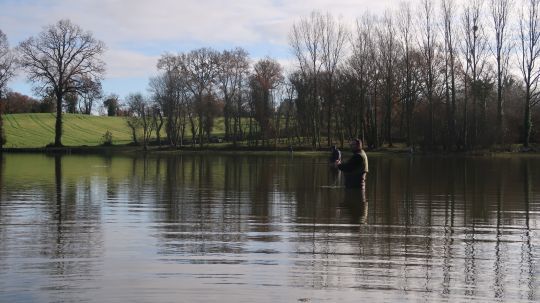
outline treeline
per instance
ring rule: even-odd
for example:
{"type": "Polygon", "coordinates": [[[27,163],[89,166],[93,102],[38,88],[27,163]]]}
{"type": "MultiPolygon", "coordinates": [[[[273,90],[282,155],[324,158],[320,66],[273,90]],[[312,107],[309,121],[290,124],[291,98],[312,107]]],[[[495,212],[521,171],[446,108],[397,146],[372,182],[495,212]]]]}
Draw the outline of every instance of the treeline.
{"type": "MultiPolygon", "coordinates": [[[[99,95],[94,98],[85,99],[76,94],[67,94],[64,100],[63,112],[74,114],[83,114],[90,115],[97,112],[99,115],[118,116],[126,116],[130,114],[122,105],[119,96],[115,94],[110,94],[106,96],[99,95]]],[[[46,96],[40,99],[36,99],[17,92],[7,91],[1,101],[2,111],[3,114],[38,113],[54,113],[56,108],[56,96],[46,96]]]]}
{"type": "MultiPolygon", "coordinates": [[[[222,51],[205,48],[174,54],[164,53],[157,64],[158,75],[149,80],[149,97],[138,93],[127,96],[123,107],[117,95],[105,98],[107,113],[128,115],[134,138],[146,146],[150,137],[157,137],[158,143],[176,146],[209,142],[215,119],[223,116],[226,140],[235,145],[242,141],[250,145],[274,146],[280,143],[290,145],[306,145],[317,148],[344,143],[348,138],[360,137],[372,148],[399,143],[426,150],[465,150],[521,143],[526,149],[540,138],[532,123],[540,118],[536,105],[540,102],[538,84],[540,77],[540,0],[473,0],[459,3],[453,0],[418,0],[401,3],[381,15],[365,14],[351,26],[329,14],[316,12],[294,23],[289,33],[289,45],[294,58],[294,65],[283,67],[276,59],[266,58],[253,61],[245,49],[239,48],[222,51]]],[[[19,66],[26,70],[30,80],[38,84],[41,91],[54,97],[57,115],[74,108],[74,100],[94,100],[102,95],[99,81],[105,67],[99,57],[104,49],[104,44],[66,20],[61,20],[39,36],[25,41],[18,46],[19,66]],[[36,64],[42,56],[37,55],[47,45],[62,33],[73,34],[86,49],[85,57],[59,60],[36,64]],[[87,70],[72,69],[71,79],[60,78],[54,72],[46,73],[38,67],[85,59],[87,70]]],[[[55,143],[60,145],[61,121],[57,125],[55,143]]],[[[92,112],[92,106],[79,106],[80,112],[92,112]]]]}
{"type": "Polygon", "coordinates": [[[4,97],[1,101],[2,113],[7,114],[30,113],[44,113],[53,111],[52,105],[46,102],[38,100],[28,96],[15,92],[7,92],[4,97]]]}
{"type": "Polygon", "coordinates": [[[162,55],[157,65],[160,74],[150,80],[151,103],[144,102],[144,98],[138,94],[130,95],[127,99],[128,108],[139,123],[147,126],[142,128],[144,133],[155,130],[159,141],[161,128],[163,124],[166,137],[172,146],[181,146],[188,140],[192,143],[198,142],[201,147],[205,141],[209,141],[216,117],[220,116],[224,118],[225,139],[236,145],[240,141],[248,140],[248,144],[258,144],[269,145],[271,139],[275,140],[282,136],[280,123],[283,113],[279,104],[280,98],[276,97],[277,92],[284,82],[282,66],[275,60],[270,58],[262,59],[251,65],[248,53],[240,48],[219,52],[209,48],[201,48],[187,53],[162,55]],[[188,132],[191,136],[187,137],[188,132]]]}
{"type": "Polygon", "coordinates": [[[236,144],[238,140],[247,140],[253,144],[274,145],[278,137],[290,144],[310,144],[314,149],[343,142],[352,137],[360,137],[372,148],[402,142],[408,146],[426,149],[463,150],[521,143],[526,147],[539,138],[531,123],[540,116],[534,106],[539,102],[537,88],[540,72],[537,59],[540,52],[539,0],[528,0],[518,4],[504,0],[470,1],[459,7],[451,0],[434,1],[422,0],[414,3],[401,3],[400,7],[381,16],[364,14],[351,29],[331,15],[316,12],[296,22],[290,32],[289,43],[295,58],[295,67],[285,75],[279,63],[271,58],[259,60],[252,64],[247,52],[241,48],[220,52],[207,48],[198,49],[185,53],[163,55],[157,65],[160,75],[150,80],[151,101],[146,112],[156,121],[165,121],[165,134],[173,146],[182,145],[187,129],[198,136],[189,141],[202,143],[205,136],[209,137],[215,117],[222,114],[225,121],[225,139],[236,144]]]}
{"type": "Polygon", "coordinates": [[[357,20],[353,29],[349,28],[331,16],[316,13],[295,23],[290,35],[290,43],[299,67],[288,79],[295,91],[295,107],[303,135],[312,137],[313,147],[350,137],[361,137],[372,147],[403,142],[412,147],[420,146],[425,149],[463,150],[521,142],[527,148],[532,139],[538,140],[538,135],[533,131],[532,122],[539,114],[532,109],[538,103],[537,88],[539,73],[537,56],[540,52],[539,1],[529,0],[516,3],[506,0],[468,1],[459,6],[452,0],[402,2],[396,9],[381,16],[366,14],[357,20]]]}

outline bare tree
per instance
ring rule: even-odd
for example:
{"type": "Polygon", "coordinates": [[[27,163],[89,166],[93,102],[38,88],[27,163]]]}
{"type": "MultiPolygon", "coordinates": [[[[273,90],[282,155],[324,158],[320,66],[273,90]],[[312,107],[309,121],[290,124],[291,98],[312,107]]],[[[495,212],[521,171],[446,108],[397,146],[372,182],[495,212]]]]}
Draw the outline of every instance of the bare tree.
{"type": "Polygon", "coordinates": [[[395,83],[395,69],[397,61],[396,32],[393,19],[390,12],[386,10],[378,31],[379,61],[380,70],[383,81],[385,110],[384,113],[384,136],[390,147],[393,145],[392,138],[392,118],[395,83]]]}
{"type": "Polygon", "coordinates": [[[249,94],[249,85],[251,74],[249,67],[245,69],[239,69],[238,80],[238,91],[233,99],[233,114],[234,120],[233,127],[233,143],[235,147],[239,139],[243,138],[245,132],[243,129],[242,117],[244,117],[246,110],[248,102],[247,102],[249,94]]]}
{"type": "Polygon", "coordinates": [[[497,132],[497,143],[502,144],[504,141],[504,127],[503,123],[504,119],[504,105],[503,94],[504,82],[507,77],[510,54],[512,48],[508,28],[508,22],[511,8],[513,4],[513,0],[490,0],[491,11],[491,15],[493,22],[495,38],[494,40],[495,44],[493,49],[496,60],[497,69],[496,73],[497,77],[497,132]]]}
{"type": "Polygon", "coordinates": [[[3,127],[3,122],[2,118],[3,112],[3,107],[1,103],[4,96],[3,96],[7,86],[8,81],[14,76],[15,57],[9,47],[8,41],[6,36],[0,29],[0,148],[5,144],[6,140],[3,127]]]}
{"type": "MultiPolygon", "coordinates": [[[[464,80],[466,89],[464,107],[464,124],[463,128],[464,132],[463,138],[465,147],[474,146],[478,143],[479,133],[485,130],[484,119],[480,122],[479,112],[480,102],[486,99],[482,100],[482,91],[483,81],[482,77],[485,71],[487,60],[486,61],[487,49],[487,40],[484,33],[484,29],[481,20],[482,14],[481,10],[483,2],[482,0],[472,0],[465,8],[462,16],[463,44],[464,59],[466,60],[465,78],[464,80]],[[472,96],[472,118],[471,125],[468,124],[468,98],[472,96]],[[471,127],[472,133],[469,130],[471,127]]],[[[485,114],[485,103],[482,103],[482,118],[485,114]]]]}
{"type": "Polygon", "coordinates": [[[346,43],[349,39],[349,33],[343,22],[336,22],[328,12],[323,19],[322,52],[322,59],[324,71],[323,75],[324,79],[326,93],[325,98],[327,130],[327,140],[328,146],[332,146],[332,133],[333,129],[332,125],[334,109],[336,108],[335,87],[335,79],[338,67],[344,58],[346,43]]]}
{"type": "Polygon", "coordinates": [[[242,86],[242,81],[249,68],[249,61],[248,54],[243,48],[237,48],[230,51],[223,51],[219,56],[219,60],[217,77],[217,84],[223,98],[224,104],[224,115],[225,139],[228,140],[232,136],[236,143],[237,121],[235,118],[235,125],[231,125],[231,119],[236,116],[235,113],[236,109],[233,101],[240,97],[242,86]]]}
{"type": "Polygon", "coordinates": [[[15,57],[13,53],[9,47],[9,43],[8,42],[7,37],[0,29],[0,99],[4,98],[4,94],[8,81],[14,76],[15,66],[15,57]]]}
{"type": "Polygon", "coordinates": [[[365,14],[362,18],[357,20],[355,28],[356,29],[353,41],[352,55],[349,60],[350,65],[353,69],[358,87],[360,103],[354,102],[342,108],[342,115],[345,120],[344,124],[348,125],[348,135],[351,137],[365,137],[367,132],[367,137],[371,139],[372,146],[378,146],[378,141],[377,104],[377,93],[378,85],[377,81],[378,69],[376,62],[377,55],[374,35],[375,29],[375,17],[369,14],[365,14]],[[359,104],[359,109],[354,107],[359,104]]]}
{"type": "Polygon", "coordinates": [[[403,103],[404,107],[402,115],[405,115],[406,125],[406,138],[407,146],[412,146],[412,118],[414,103],[412,89],[412,84],[413,80],[412,75],[412,53],[413,49],[411,41],[413,34],[413,16],[410,3],[408,2],[401,2],[397,18],[399,40],[402,51],[402,60],[404,68],[402,80],[402,95],[400,99],[403,103]]]}
{"type": "Polygon", "coordinates": [[[203,134],[204,126],[203,124],[205,116],[204,97],[211,92],[212,87],[215,83],[216,79],[218,60],[218,54],[215,50],[208,48],[199,48],[188,53],[182,63],[182,70],[186,79],[186,86],[193,96],[198,120],[198,130],[200,147],[203,147],[203,134]]]}
{"type": "Polygon", "coordinates": [[[263,143],[269,138],[269,134],[274,131],[274,127],[271,123],[274,109],[272,102],[271,90],[275,89],[280,84],[283,82],[283,77],[282,68],[278,62],[270,58],[266,58],[258,61],[254,66],[253,80],[252,80],[255,99],[255,110],[256,120],[258,121],[262,131],[263,139],[263,143]]]}
{"type": "Polygon", "coordinates": [[[165,129],[170,145],[175,146],[180,146],[183,144],[188,114],[188,91],[184,75],[182,69],[182,61],[186,57],[182,55],[163,54],[158,62],[157,67],[161,74],[155,77],[150,79],[150,90],[153,95],[154,102],[160,106],[161,112],[165,117],[166,124],[165,129]]]}
{"type": "Polygon", "coordinates": [[[437,71],[436,53],[437,49],[436,41],[437,35],[433,18],[435,17],[434,13],[433,2],[430,0],[422,0],[421,5],[421,10],[422,10],[420,23],[421,23],[420,32],[421,30],[420,52],[422,53],[424,70],[424,94],[429,106],[429,115],[428,144],[429,148],[433,148],[435,139],[434,122],[435,94],[437,71]]]}
{"type": "Polygon", "coordinates": [[[444,40],[445,62],[445,73],[444,77],[445,89],[445,95],[447,111],[448,145],[449,148],[453,148],[456,143],[457,136],[456,129],[457,124],[456,117],[457,112],[456,95],[456,52],[457,48],[456,43],[456,30],[454,24],[455,14],[456,8],[454,0],[441,0],[441,7],[444,24],[443,28],[444,40]]]}
{"type": "Polygon", "coordinates": [[[96,100],[101,99],[103,95],[102,87],[100,82],[97,82],[87,78],[82,78],[82,87],[79,93],[80,98],[79,103],[79,112],[87,115],[91,115],[96,100]]]}
{"type": "Polygon", "coordinates": [[[57,101],[56,114],[55,137],[54,146],[61,146],[62,126],[62,108],[64,96],[68,93],[77,93],[83,89],[84,79],[89,79],[94,82],[99,82],[104,72],[104,63],[100,58],[105,49],[104,43],[95,39],[90,32],[85,32],[77,25],[68,20],[60,20],[56,24],[47,26],[37,37],[32,37],[20,43],[19,48],[21,66],[27,71],[29,81],[39,85],[36,90],[43,93],[48,89],[53,90],[57,101]]]}
{"type": "Polygon", "coordinates": [[[324,63],[323,58],[323,48],[324,20],[322,16],[319,12],[312,12],[309,18],[305,18],[294,24],[289,38],[291,49],[297,60],[299,65],[299,69],[304,80],[308,82],[311,89],[309,93],[310,106],[308,107],[312,140],[312,146],[315,148],[318,144],[320,147],[320,118],[321,106],[319,100],[319,81],[321,69],[324,63]]]}
{"type": "Polygon", "coordinates": [[[286,133],[287,139],[287,144],[291,146],[292,124],[292,118],[297,116],[295,112],[296,110],[294,101],[295,97],[295,92],[294,87],[290,81],[290,76],[287,81],[284,85],[284,90],[285,98],[281,105],[282,109],[281,111],[285,114],[285,124],[284,128],[286,133]]]}
{"type": "Polygon", "coordinates": [[[152,126],[154,129],[156,133],[156,138],[158,146],[162,147],[161,146],[162,142],[161,141],[161,130],[165,122],[160,106],[157,104],[153,105],[155,106],[151,106],[152,118],[152,126]]]}
{"type": "Polygon", "coordinates": [[[137,129],[141,128],[142,132],[142,137],[143,149],[146,151],[148,148],[148,143],[154,130],[155,125],[152,120],[153,118],[152,108],[145,99],[139,92],[135,94],[131,94],[127,97],[128,107],[130,115],[127,119],[128,126],[132,129],[133,136],[135,144],[137,141],[137,129]]]}
{"type": "Polygon", "coordinates": [[[523,142],[525,148],[529,148],[532,125],[532,117],[531,113],[532,107],[540,102],[539,100],[540,91],[538,87],[540,76],[540,70],[537,65],[540,54],[540,0],[526,0],[522,9],[521,16],[519,23],[520,43],[521,45],[520,66],[523,78],[525,89],[524,112],[524,127],[523,142]]]}

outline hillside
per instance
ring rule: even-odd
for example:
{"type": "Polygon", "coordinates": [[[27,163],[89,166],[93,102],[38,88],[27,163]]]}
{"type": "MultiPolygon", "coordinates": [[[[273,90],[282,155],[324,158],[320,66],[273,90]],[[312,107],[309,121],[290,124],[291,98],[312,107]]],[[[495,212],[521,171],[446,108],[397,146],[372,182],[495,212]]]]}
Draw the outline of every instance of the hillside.
{"type": "MultiPolygon", "coordinates": [[[[114,117],[92,116],[76,114],[64,114],[63,121],[63,130],[62,143],[67,146],[93,146],[101,144],[102,137],[108,129],[113,134],[113,144],[126,144],[131,142],[131,132],[126,123],[124,118],[120,117],[114,117]]],[[[54,141],[55,115],[50,113],[29,113],[27,114],[9,114],[3,116],[5,129],[7,140],[5,147],[12,148],[42,147],[54,141]]],[[[215,122],[213,133],[215,135],[223,135],[223,118],[218,118],[215,122]]],[[[164,128],[161,136],[165,136],[164,128]]]]}
{"type": "MultiPolygon", "coordinates": [[[[63,120],[63,132],[62,141],[65,146],[100,145],[103,134],[108,130],[113,134],[113,140],[115,144],[125,144],[130,142],[130,132],[124,119],[119,117],[105,117],[74,114],[65,114],[63,120]]],[[[43,113],[33,114],[13,114],[4,116],[4,122],[7,141],[5,147],[42,147],[54,141],[55,115],[48,113],[43,113]]]]}

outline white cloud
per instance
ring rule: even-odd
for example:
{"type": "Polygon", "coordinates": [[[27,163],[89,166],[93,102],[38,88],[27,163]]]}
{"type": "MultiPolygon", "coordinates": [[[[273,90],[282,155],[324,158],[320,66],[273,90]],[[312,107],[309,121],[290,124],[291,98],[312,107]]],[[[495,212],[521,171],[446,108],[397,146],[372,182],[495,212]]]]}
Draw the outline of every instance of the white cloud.
{"type": "Polygon", "coordinates": [[[92,31],[95,37],[105,42],[108,50],[103,58],[107,65],[107,78],[112,79],[149,77],[156,72],[155,65],[160,54],[166,51],[174,52],[200,46],[243,46],[254,56],[269,55],[275,57],[287,67],[292,66],[293,56],[288,57],[288,33],[293,23],[300,18],[307,16],[314,10],[331,13],[335,16],[342,16],[345,21],[351,21],[360,16],[368,9],[373,12],[381,12],[386,8],[396,7],[400,0],[298,0],[294,1],[280,0],[150,0],[28,0],[24,1],[12,0],[0,0],[0,27],[7,35],[11,45],[15,45],[21,41],[40,32],[43,26],[55,23],[60,19],[68,18],[86,30],[92,31]]]}
{"type": "Polygon", "coordinates": [[[376,2],[365,0],[325,0],[303,1],[249,0],[223,1],[219,0],[186,0],[182,1],[164,0],[81,0],[77,1],[59,0],[48,0],[50,1],[10,2],[0,5],[0,28],[7,27],[6,31],[11,32],[15,35],[33,35],[38,27],[53,23],[62,18],[69,18],[86,29],[92,30],[99,38],[112,45],[136,41],[178,41],[187,40],[211,43],[229,42],[240,43],[251,43],[265,41],[285,42],[290,25],[297,18],[308,15],[314,9],[326,11],[352,19],[360,15],[368,8],[377,11],[399,2],[394,0],[381,0],[376,2]]]}
{"type": "Polygon", "coordinates": [[[106,74],[107,78],[118,78],[141,77],[149,76],[156,73],[156,64],[158,60],[158,56],[149,56],[144,54],[126,50],[110,50],[105,53],[103,60],[107,63],[106,74]]]}

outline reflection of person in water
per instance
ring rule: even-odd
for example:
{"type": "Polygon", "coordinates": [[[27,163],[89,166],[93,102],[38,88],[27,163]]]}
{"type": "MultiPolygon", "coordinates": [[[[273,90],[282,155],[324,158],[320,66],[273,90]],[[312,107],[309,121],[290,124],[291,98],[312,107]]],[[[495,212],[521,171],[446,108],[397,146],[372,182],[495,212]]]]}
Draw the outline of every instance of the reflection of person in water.
{"type": "Polygon", "coordinates": [[[365,186],[366,176],[369,170],[368,163],[367,155],[362,148],[362,141],[359,139],[354,139],[350,142],[353,155],[347,162],[343,163],[339,160],[335,162],[336,167],[340,170],[344,172],[345,176],[345,188],[360,188],[364,190],[365,186]]]}
{"type": "Polygon", "coordinates": [[[357,188],[352,189],[345,189],[344,201],[343,203],[350,213],[351,219],[351,224],[366,224],[368,217],[368,203],[365,194],[365,190],[357,188]]]}

